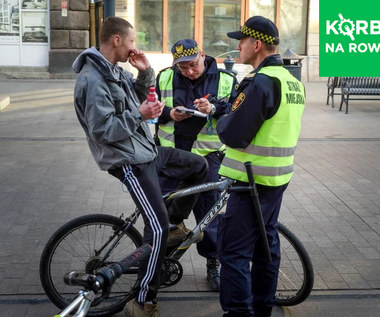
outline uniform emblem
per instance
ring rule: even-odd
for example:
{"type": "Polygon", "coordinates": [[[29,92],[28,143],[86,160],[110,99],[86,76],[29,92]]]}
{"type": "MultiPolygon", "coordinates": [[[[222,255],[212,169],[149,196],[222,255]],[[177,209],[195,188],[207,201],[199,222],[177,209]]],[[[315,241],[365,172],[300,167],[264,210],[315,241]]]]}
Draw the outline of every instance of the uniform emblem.
{"type": "Polygon", "coordinates": [[[240,93],[236,99],[233,105],[232,106],[232,111],[233,111],[237,110],[244,101],[246,96],[245,95],[244,93],[240,93]]]}
{"type": "Polygon", "coordinates": [[[182,54],[183,50],[183,45],[181,44],[182,45],[177,45],[175,49],[176,49],[176,53],[178,54],[182,54]]]}

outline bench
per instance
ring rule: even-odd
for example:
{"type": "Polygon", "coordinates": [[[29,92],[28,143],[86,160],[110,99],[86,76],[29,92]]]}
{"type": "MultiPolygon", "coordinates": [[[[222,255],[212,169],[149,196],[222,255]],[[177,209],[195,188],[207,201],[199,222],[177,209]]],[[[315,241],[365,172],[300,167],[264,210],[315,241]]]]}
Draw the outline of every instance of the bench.
{"type": "Polygon", "coordinates": [[[341,95],[341,92],[336,92],[338,91],[336,90],[341,88],[341,77],[329,77],[328,79],[327,86],[328,90],[327,95],[327,103],[325,104],[329,105],[329,100],[331,97],[331,105],[333,109],[334,107],[334,95],[341,95]]]}
{"type": "Polygon", "coordinates": [[[344,102],[346,106],[345,114],[349,113],[348,112],[348,106],[349,100],[373,100],[380,99],[380,77],[341,77],[341,102],[339,110],[340,112],[342,108],[344,102]],[[370,98],[366,97],[354,98],[350,97],[353,95],[370,96],[379,96],[379,98],[370,98]]]}

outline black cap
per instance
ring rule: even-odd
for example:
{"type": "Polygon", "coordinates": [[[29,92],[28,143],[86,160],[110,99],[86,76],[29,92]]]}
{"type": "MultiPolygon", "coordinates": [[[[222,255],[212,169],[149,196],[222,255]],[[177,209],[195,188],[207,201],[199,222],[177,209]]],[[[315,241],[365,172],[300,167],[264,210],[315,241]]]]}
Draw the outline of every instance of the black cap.
{"type": "Polygon", "coordinates": [[[184,62],[193,60],[201,51],[196,41],[192,39],[183,39],[174,44],[171,50],[171,51],[173,58],[173,65],[174,65],[180,62],[184,62]]]}
{"type": "Polygon", "coordinates": [[[228,37],[240,40],[245,37],[252,37],[256,39],[260,40],[268,44],[278,45],[280,41],[278,29],[276,25],[270,20],[262,16],[255,16],[250,18],[249,18],[241,28],[240,31],[230,32],[227,33],[228,37]]]}

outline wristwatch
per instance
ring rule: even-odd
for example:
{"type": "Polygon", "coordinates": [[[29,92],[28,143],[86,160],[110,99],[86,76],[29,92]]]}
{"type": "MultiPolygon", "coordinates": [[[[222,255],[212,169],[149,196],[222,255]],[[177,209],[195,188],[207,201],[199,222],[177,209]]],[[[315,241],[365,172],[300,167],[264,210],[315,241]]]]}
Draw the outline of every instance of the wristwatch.
{"type": "Polygon", "coordinates": [[[216,113],[216,108],[214,104],[211,104],[211,106],[210,115],[214,115],[215,111],[216,113]]]}

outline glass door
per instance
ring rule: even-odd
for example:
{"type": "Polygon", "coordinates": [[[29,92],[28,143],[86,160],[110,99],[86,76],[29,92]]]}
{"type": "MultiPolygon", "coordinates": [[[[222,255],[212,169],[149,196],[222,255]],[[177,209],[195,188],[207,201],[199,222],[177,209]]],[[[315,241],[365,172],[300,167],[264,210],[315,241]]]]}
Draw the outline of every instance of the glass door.
{"type": "Polygon", "coordinates": [[[167,51],[169,52],[174,44],[178,41],[185,38],[194,38],[195,22],[195,0],[168,0],[168,22],[167,51]]]}
{"type": "Polygon", "coordinates": [[[194,38],[205,51],[207,55],[216,56],[222,54],[222,58],[228,55],[232,55],[232,57],[238,57],[238,54],[233,55],[236,48],[237,42],[232,40],[227,37],[226,32],[233,30],[238,30],[242,22],[248,13],[248,4],[249,0],[141,0],[135,0],[135,17],[134,19],[137,32],[136,36],[138,48],[150,52],[158,52],[169,53],[172,47],[178,40],[186,38],[194,38]]]}
{"type": "Polygon", "coordinates": [[[49,41],[48,8],[47,0],[0,0],[0,64],[3,66],[48,66],[49,41]]]}
{"type": "Polygon", "coordinates": [[[141,1],[135,1],[136,5],[135,9],[136,13],[136,41],[138,48],[147,51],[162,51],[163,20],[162,18],[163,10],[163,0],[143,0],[141,1]]]}
{"type": "Polygon", "coordinates": [[[237,0],[224,1],[210,0],[204,0],[204,8],[203,40],[203,48],[208,56],[225,58],[228,54],[236,58],[240,55],[236,51],[237,41],[229,38],[226,33],[230,31],[239,30],[241,23],[241,11],[242,13],[241,1],[237,0]]]}

